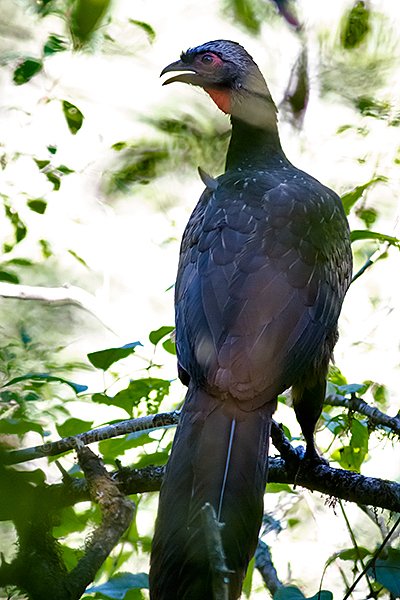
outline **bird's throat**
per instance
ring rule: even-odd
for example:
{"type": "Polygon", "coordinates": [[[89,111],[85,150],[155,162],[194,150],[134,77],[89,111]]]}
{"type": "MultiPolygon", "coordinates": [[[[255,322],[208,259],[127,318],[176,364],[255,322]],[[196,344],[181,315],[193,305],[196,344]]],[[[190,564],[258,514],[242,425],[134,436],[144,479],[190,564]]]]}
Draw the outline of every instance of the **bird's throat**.
{"type": "Polygon", "coordinates": [[[231,95],[230,90],[226,89],[208,88],[204,88],[205,90],[210,96],[220,110],[226,114],[230,114],[231,110],[231,95]]]}
{"type": "Polygon", "coordinates": [[[232,126],[232,135],[227,157],[226,168],[232,168],[257,166],[266,164],[269,160],[284,156],[280,143],[277,127],[276,109],[266,87],[263,94],[254,94],[246,92],[236,93],[230,88],[204,88],[221,111],[231,116],[232,126]]]}

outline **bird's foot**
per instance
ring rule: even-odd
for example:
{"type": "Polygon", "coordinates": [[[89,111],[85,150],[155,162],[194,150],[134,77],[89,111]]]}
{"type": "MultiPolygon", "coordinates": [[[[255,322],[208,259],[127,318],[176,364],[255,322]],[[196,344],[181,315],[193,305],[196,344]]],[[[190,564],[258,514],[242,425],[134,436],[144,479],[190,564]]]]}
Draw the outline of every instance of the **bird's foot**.
{"type": "Polygon", "coordinates": [[[308,444],[305,449],[301,446],[296,448],[296,452],[299,458],[299,463],[294,479],[294,488],[298,483],[298,479],[301,478],[302,473],[307,473],[311,468],[311,470],[320,465],[329,466],[328,460],[321,456],[316,449],[314,444],[310,445],[308,444]]]}
{"type": "Polygon", "coordinates": [[[303,461],[307,462],[309,465],[316,466],[320,464],[324,465],[329,466],[329,461],[319,454],[314,444],[307,444],[305,452],[304,451],[303,461]]]}

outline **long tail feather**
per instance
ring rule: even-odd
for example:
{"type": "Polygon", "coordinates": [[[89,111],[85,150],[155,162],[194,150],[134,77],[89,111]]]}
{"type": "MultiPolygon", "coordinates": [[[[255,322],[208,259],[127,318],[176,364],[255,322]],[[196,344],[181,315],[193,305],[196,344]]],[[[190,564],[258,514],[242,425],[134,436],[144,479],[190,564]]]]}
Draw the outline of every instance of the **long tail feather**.
{"type": "Polygon", "coordinates": [[[262,517],[270,425],[274,405],[255,412],[230,414],[221,403],[199,388],[190,388],[188,393],[160,495],[159,508],[152,552],[150,576],[151,600],[204,600],[212,598],[212,578],[200,513],[202,507],[208,502],[214,507],[218,520],[223,523],[222,540],[228,568],[234,572],[231,577],[229,598],[233,600],[239,597],[248,562],[254,553],[262,517]]]}

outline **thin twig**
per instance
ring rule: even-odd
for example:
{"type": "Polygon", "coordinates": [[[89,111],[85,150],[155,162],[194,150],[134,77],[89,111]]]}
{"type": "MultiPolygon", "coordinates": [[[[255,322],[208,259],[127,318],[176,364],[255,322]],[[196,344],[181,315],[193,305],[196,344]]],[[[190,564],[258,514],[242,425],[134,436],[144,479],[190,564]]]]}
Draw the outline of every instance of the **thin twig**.
{"type": "Polygon", "coordinates": [[[371,568],[387,543],[390,538],[400,523],[400,516],[391,529],[388,533],[383,541],[376,551],[374,552],[374,556],[368,562],[363,570],[356,579],[348,590],[346,594],[343,598],[343,600],[347,600],[352,593],[358,583],[369,569],[371,568]]]}
{"type": "Polygon", "coordinates": [[[32,300],[58,306],[69,305],[75,306],[86,311],[94,317],[106,328],[111,332],[116,334],[112,326],[108,323],[109,319],[104,313],[97,298],[85,290],[77,286],[68,285],[57,287],[34,286],[6,283],[8,282],[0,282],[0,297],[17,299],[22,300],[32,300]]]}
{"type": "Polygon", "coordinates": [[[179,418],[180,411],[173,411],[171,412],[148,415],[134,419],[130,419],[95,429],[73,436],[61,439],[57,441],[34,447],[11,451],[3,454],[2,461],[7,464],[16,464],[39,458],[58,455],[76,448],[77,440],[80,440],[84,445],[108,439],[129,433],[141,431],[149,431],[156,428],[177,425],[179,418]]]}
{"type": "MultiPolygon", "coordinates": [[[[365,566],[360,551],[356,538],[352,529],[346,513],[344,509],[342,501],[339,498],[339,505],[341,509],[342,514],[344,518],[346,526],[348,531],[359,561],[363,570],[365,570],[365,566]]],[[[371,582],[366,570],[365,573],[370,594],[373,594],[373,590],[371,582]]]]}
{"type": "Polygon", "coordinates": [[[377,249],[366,261],[356,274],[352,278],[351,284],[355,282],[365,271],[386,254],[391,244],[387,241],[383,246],[377,249]]]}

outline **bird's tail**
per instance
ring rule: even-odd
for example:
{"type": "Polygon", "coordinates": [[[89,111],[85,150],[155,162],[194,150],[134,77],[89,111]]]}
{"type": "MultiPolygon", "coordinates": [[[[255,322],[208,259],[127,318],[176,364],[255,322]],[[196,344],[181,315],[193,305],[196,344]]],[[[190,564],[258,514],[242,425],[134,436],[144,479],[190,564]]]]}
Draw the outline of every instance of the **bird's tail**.
{"type": "Polygon", "coordinates": [[[265,486],[270,425],[274,402],[255,412],[227,411],[226,406],[199,388],[190,387],[175,438],[160,495],[159,506],[152,552],[150,575],[150,597],[154,600],[212,600],[212,573],[200,513],[205,503],[210,503],[213,507],[219,522],[224,524],[221,533],[227,566],[231,571],[229,589],[229,599],[239,598],[247,566],[255,550],[263,512],[263,497],[265,486]]]}

